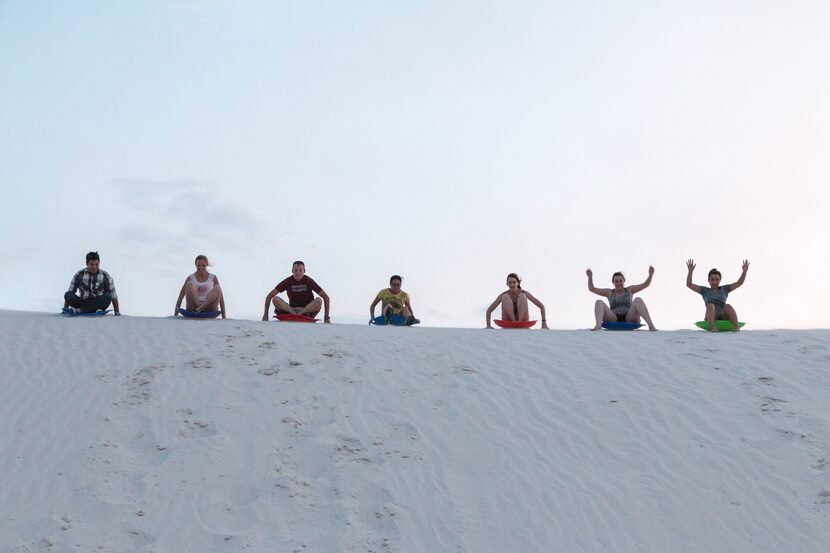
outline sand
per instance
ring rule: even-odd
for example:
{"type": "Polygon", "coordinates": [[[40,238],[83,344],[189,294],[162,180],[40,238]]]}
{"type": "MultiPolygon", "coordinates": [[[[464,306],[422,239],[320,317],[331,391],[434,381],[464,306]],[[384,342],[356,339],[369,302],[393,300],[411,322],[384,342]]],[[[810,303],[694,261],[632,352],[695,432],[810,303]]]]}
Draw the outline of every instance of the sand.
{"type": "Polygon", "coordinates": [[[752,331],[715,335],[699,331],[656,332],[523,331],[376,327],[247,321],[197,321],[140,317],[68,318],[50,314],[0,311],[0,421],[0,551],[295,552],[821,552],[830,544],[830,331],[752,331]]]}

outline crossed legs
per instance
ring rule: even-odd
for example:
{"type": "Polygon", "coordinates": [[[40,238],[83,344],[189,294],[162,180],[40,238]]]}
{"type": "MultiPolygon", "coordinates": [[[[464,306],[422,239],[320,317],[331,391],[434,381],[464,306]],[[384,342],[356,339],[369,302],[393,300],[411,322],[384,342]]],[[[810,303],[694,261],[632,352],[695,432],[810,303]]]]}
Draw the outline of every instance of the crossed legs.
{"type": "Polygon", "coordinates": [[[291,307],[286,301],[276,295],[272,301],[277,313],[292,313],[311,317],[315,317],[323,307],[323,303],[322,298],[318,297],[304,307],[291,307]]]}

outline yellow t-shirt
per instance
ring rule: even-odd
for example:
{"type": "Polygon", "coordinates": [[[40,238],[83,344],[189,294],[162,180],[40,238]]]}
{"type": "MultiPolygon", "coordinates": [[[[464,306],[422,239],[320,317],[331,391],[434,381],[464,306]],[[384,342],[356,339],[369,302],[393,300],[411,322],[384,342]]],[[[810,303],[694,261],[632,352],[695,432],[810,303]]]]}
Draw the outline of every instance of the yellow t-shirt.
{"type": "Polygon", "coordinates": [[[388,305],[391,305],[393,313],[399,314],[405,305],[410,299],[407,293],[401,290],[397,295],[391,293],[390,289],[386,288],[378,292],[377,296],[382,302],[382,308],[384,308],[388,305]]]}

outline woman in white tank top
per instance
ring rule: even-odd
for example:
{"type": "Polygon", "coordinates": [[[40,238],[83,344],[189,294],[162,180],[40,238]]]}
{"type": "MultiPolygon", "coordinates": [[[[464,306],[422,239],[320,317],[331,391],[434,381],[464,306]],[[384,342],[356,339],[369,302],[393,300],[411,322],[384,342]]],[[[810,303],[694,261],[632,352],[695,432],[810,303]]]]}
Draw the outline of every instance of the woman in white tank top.
{"type": "Polygon", "coordinates": [[[208,258],[203,255],[198,255],[195,261],[196,271],[187,277],[181,289],[174,312],[174,316],[178,315],[182,300],[186,298],[186,307],[187,311],[206,312],[221,311],[221,317],[226,319],[226,312],[223,293],[216,276],[209,273],[207,269],[209,264],[208,258]]]}

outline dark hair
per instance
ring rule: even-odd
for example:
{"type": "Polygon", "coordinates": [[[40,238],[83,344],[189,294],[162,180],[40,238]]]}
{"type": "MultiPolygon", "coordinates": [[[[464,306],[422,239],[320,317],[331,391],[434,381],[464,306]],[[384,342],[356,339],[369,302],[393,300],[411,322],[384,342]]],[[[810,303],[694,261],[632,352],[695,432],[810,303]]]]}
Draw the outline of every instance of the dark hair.
{"type": "Polygon", "coordinates": [[[203,260],[207,263],[209,263],[207,256],[206,256],[202,254],[196,256],[194,263],[198,262],[199,260],[203,260]]]}
{"type": "Polygon", "coordinates": [[[295,266],[300,265],[304,267],[305,267],[305,265],[303,261],[299,260],[293,262],[292,267],[295,266]]]}
{"type": "Polygon", "coordinates": [[[621,276],[625,282],[625,277],[623,273],[619,271],[617,272],[615,272],[612,276],[612,282],[617,276],[621,276]]]}
{"type": "Polygon", "coordinates": [[[521,289],[521,280],[517,273],[509,273],[506,278],[506,280],[510,279],[511,277],[516,279],[518,282],[518,288],[521,289]]]}
{"type": "Polygon", "coordinates": [[[714,274],[718,275],[721,279],[722,277],[721,272],[716,269],[717,268],[713,268],[709,271],[707,279],[714,274]]]}
{"type": "Polygon", "coordinates": [[[86,261],[87,263],[92,260],[96,260],[100,261],[100,258],[98,252],[90,252],[86,254],[86,261]]]}
{"type": "Polygon", "coordinates": [[[391,286],[392,281],[397,280],[402,283],[402,277],[398,275],[392,275],[389,281],[391,286]]]}

